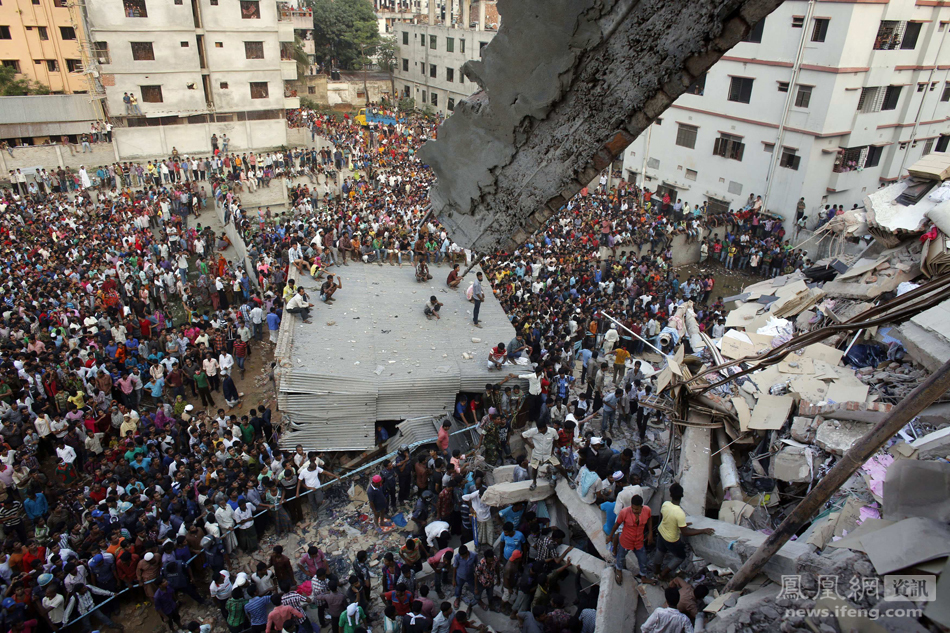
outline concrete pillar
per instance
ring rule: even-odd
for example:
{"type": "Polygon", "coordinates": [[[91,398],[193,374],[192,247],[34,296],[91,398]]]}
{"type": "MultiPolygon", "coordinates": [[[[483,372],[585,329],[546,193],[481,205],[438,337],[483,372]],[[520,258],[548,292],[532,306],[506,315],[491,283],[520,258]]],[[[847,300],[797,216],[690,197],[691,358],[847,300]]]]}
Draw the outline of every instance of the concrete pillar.
{"type": "MultiPolygon", "coordinates": [[[[62,153],[62,145],[60,144],[55,145],[55,149],[57,160],[58,166],[61,168],[65,168],[65,164],[64,157],[62,153]]],[[[114,133],[113,135],[113,141],[114,139],[114,133]]]]}
{"type": "Polygon", "coordinates": [[[466,29],[470,29],[471,19],[471,0],[460,0],[461,4],[461,28],[466,29]]]}
{"type": "Polygon", "coordinates": [[[485,29],[486,17],[487,9],[485,0],[479,0],[478,5],[478,24],[477,31],[484,31],[485,29]]]}
{"type": "Polygon", "coordinates": [[[603,530],[604,516],[598,505],[589,505],[582,501],[577,491],[570,488],[566,480],[562,478],[558,481],[556,488],[557,497],[566,507],[567,511],[587,534],[590,541],[602,558],[611,563],[613,559],[607,548],[606,535],[603,530]]]}
{"type": "Polygon", "coordinates": [[[433,26],[436,22],[436,4],[435,0],[428,0],[428,24],[433,26]]]}
{"type": "Polygon", "coordinates": [[[632,630],[633,616],[636,612],[638,603],[637,582],[632,573],[628,571],[623,572],[623,585],[617,585],[614,578],[615,573],[611,567],[602,571],[599,584],[600,590],[597,604],[595,626],[594,630],[600,633],[619,633],[632,630]]]}
{"type": "MultiPolygon", "coordinates": [[[[709,428],[686,427],[683,433],[678,479],[685,493],[681,503],[683,510],[688,514],[696,516],[703,516],[705,510],[706,494],[709,483],[711,456],[711,432],[709,428]]],[[[707,421],[710,417],[690,414],[689,421],[707,421]]]]}

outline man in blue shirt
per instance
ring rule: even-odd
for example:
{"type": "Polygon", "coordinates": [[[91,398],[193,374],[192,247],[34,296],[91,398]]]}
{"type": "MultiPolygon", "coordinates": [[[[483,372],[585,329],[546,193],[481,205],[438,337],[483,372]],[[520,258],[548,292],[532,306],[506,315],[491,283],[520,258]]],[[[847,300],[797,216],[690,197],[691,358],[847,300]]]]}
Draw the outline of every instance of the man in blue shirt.
{"type": "Polygon", "coordinates": [[[503,532],[496,541],[496,545],[503,542],[503,559],[510,560],[512,554],[517,550],[521,550],[526,538],[521,532],[516,530],[512,522],[508,521],[503,526],[503,532]]]}
{"type": "MultiPolygon", "coordinates": [[[[475,591],[474,573],[476,562],[476,557],[472,555],[465,545],[461,545],[458,550],[458,555],[454,556],[452,564],[455,569],[455,574],[453,578],[453,585],[455,588],[455,595],[454,608],[458,609],[460,605],[460,601],[464,585],[468,584],[471,590],[475,591]]],[[[472,602],[465,600],[470,604],[472,602]]]]}
{"type": "Polygon", "coordinates": [[[276,308],[272,307],[266,318],[269,334],[269,341],[276,344],[281,320],[279,315],[276,312],[276,308]]]}

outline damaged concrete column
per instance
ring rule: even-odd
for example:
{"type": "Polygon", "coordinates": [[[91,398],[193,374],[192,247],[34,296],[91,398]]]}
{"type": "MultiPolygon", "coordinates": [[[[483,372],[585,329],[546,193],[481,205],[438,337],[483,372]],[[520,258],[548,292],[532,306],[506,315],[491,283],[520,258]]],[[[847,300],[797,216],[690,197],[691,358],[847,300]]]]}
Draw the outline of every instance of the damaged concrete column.
{"type": "Polygon", "coordinates": [[[478,5],[478,24],[477,31],[485,31],[485,26],[487,14],[487,9],[485,0],[479,0],[478,5]]]}
{"type": "Polygon", "coordinates": [[[720,474],[720,482],[727,500],[743,500],[742,490],[739,484],[739,475],[734,456],[729,446],[730,441],[727,435],[723,429],[716,429],[716,437],[719,448],[720,466],[719,470],[720,474]]]}
{"type": "Polygon", "coordinates": [[[623,584],[618,586],[614,579],[614,569],[608,568],[603,570],[600,577],[600,591],[597,604],[595,626],[594,630],[598,633],[618,633],[630,631],[632,624],[632,617],[636,612],[638,602],[637,583],[632,573],[628,571],[623,571],[623,584]]]}
{"type": "MultiPolygon", "coordinates": [[[[703,516],[705,512],[706,494],[708,488],[711,463],[711,432],[709,428],[686,427],[683,433],[679,467],[678,479],[684,490],[684,496],[680,505],[688,515],[703,516]]],[[[690,421],[709,421],[709,416],[690,414],[690,421]]]]}
{"type": "Polygon", "coordinates": [[[428,0],[427,4],[428,6],[428,24],[431,26],[435,24],[436,18],[436,4],[435,0],[428,0]]]}
{"type": "Polygon", "coordinates": [[[461,28],[465,29],[469,29],[471,24],[471,0],[460,0],[461,4],[461,28]]]}
{"type": "Polygon", "coordinates": [[[606,535],[603,530],[604,517],[599,507],[588,504],[582,501],[576,490],[570,488],[566,479],[559,479],[556,488],[557,497],[566,507],[569,514],[585,531],[590,541],[602,558],[608,561],[614,560],[607,547],[606,535]]]}

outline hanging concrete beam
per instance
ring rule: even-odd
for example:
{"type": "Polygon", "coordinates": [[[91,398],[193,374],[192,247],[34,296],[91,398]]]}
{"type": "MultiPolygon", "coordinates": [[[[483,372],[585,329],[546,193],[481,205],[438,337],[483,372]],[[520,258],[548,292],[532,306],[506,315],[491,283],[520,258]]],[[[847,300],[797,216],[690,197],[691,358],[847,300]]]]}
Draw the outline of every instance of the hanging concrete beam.
{"type": "MultiPolygon", "coordinates": [[[[482,89],[456,106],[453,115],[440,127],[437,141],[429,141],[420,152],[420,159],[433,168],[438,178],[430,190],[431,207],[457,243],[480,252],[514,249],[611,163],[694,82],[779,4],[782,0],[670,0],[651,3],[648,11],[636,0],[601,2],[570,0],[510,0],[497,2],[501,27],[483,52],[481,60],[466,62],[462,72],[482,89]]],[[[479,29],[484,29],[483,2],[479,3],[479,29]]]]}
{"type": "MultiPolygon", "coordinates": [[[[678,479],[684,490],[684,496],[680,505],[688,515],[703,516],[705,512],[706,493],[709,485],[711,462],[711,432],[709,428],[686,427],[683,433],[680,455],[678,479]]],[[[709,416],[695,414],[691,414],[688,420],[700,422],[709,420],[709,416]]]]}

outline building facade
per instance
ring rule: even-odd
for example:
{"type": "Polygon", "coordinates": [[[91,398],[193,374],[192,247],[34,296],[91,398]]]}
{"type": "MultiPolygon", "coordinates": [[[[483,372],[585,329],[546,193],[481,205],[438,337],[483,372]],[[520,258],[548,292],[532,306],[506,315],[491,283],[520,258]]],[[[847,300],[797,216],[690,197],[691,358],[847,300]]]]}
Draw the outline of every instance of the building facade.
{"type": "Polygon", "coordinates": [[[462,29],[439,25],[399,23],[394,30],[399,51],[395,80],[396,88],[400,98],[412,98],[419,109],[427,105],[434,110],[447,115],[453,111],[456,103],[470,95],[477,89],[477,85],[466,78],[460,68],[467,61],[480,59],[481,49],[489,43],[496,32],[479,29],[462,29]]]}
{"type": "Polygon", "coordinates": [[[299,98],[286,91],[284,82],[296,80],[297,70],[293,55],[295,28],[301,17],[294,10],[281,11],[275,0],[96,0],[86,5],[88,23],[109,113],[117,123],[115,138],[122,157],[145,156],[168,153],[175,149],[185,154],[211,151],[210,135],[229,136],[229,151],[273,147],[286,144],[285,108],[299,107],[299,98]],[[138,100],[137,108],[129,108],[124,99],[127,94],[138,100]]]}
{"type": "Polygon", "coordinates": [[[887,2],[861,2],[854,0],[788,0],[760,23],[681,97],[624,152],[624,177],[697,206],[707,202],[713,211],[743,207],[750,194],[764,196],[765,208],[784,217],[790,228],[799,198],[805,199],[810,228],[825,204],[860,205],[865,195],[896,179],[924,154],[947,151],[950,133],[950,4],[925,0],[891,0],[887,2]]]}
{"type": "Polygon", "coordinates": [[[55,94],[89,93],[89,86],[84,71],[82,46],[83,30],[77,4],[66,0],[7,0],[0,4],[0,62],[4,66],[14,68],[19,76],[46,86],[55,94]]]}

